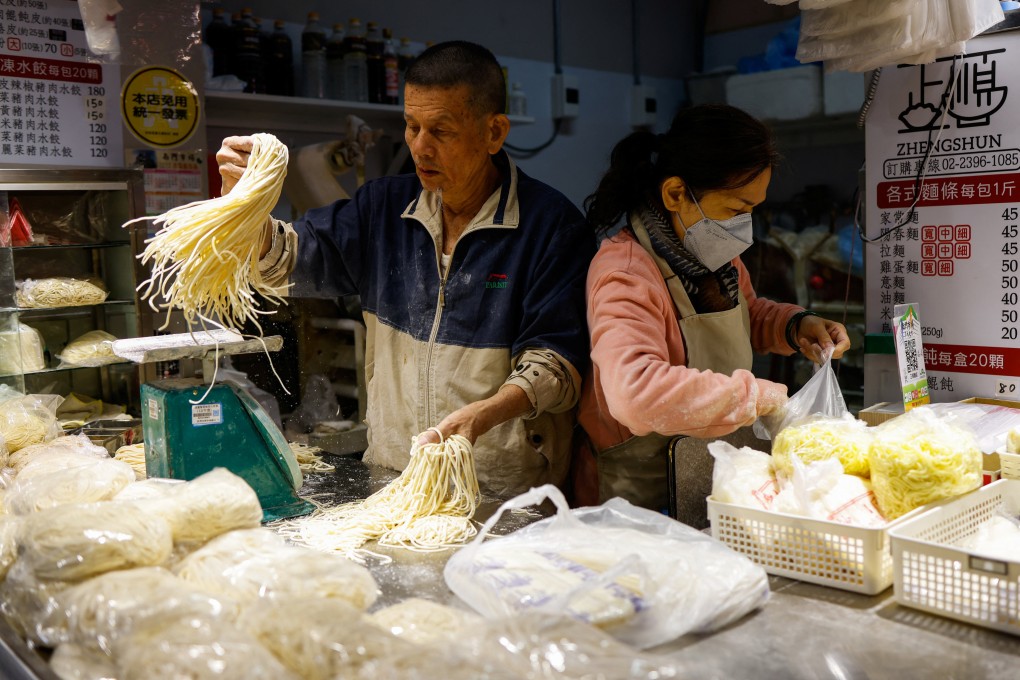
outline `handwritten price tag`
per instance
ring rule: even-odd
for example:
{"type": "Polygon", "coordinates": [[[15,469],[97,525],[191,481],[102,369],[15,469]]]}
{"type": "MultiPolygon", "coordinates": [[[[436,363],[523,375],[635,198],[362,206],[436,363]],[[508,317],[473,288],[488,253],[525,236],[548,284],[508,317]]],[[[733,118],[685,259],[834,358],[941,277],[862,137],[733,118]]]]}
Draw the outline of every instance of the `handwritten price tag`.
{"type": "Polygon", "coordinates": [[[1005,399],[1020,400],[1020,378],[1008,377],[994,377],[992,385],[993,385],[992,398],[1005,399]]]}

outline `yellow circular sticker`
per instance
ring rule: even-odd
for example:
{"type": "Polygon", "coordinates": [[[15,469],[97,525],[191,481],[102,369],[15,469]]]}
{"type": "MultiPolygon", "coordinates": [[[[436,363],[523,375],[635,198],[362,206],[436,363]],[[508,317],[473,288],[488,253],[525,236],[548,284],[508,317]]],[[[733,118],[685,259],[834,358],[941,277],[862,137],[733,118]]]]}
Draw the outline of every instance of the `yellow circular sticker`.
{"type": "Polygon", "coordinates": [[[133,134],[142,141],[155,147],[166,148],[180,145],[192,136],[197,127],[199,114],[198,96],[192,83],[183,75],[171,69],[160,67],[147,67],[133,73],[125,82],[121,92],[122,112],[126,124],[133,134]]]}

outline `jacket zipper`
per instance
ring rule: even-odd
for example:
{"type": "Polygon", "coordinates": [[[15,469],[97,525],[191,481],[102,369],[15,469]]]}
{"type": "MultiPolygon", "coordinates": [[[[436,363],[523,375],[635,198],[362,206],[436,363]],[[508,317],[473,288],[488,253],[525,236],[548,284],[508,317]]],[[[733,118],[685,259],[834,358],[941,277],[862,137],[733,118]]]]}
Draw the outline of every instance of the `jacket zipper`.
{"type": "MultiPolygon", "coordinates": [[[[432,365],[432,358],[440,323],[445,305],[445,289],[449,273],[448,268],[441,276],[435,313],[427,347],[423,378],[420,382],[420,392],[424,393],[425,415],[426,422],[421,425],[422,429],[435,425],[436,416],[433,412],[433,405],[430,376],[432,365]]],[[[442,271],[441,257],[443,253],[439,252],[438,269],[442,271]]],[[[452,268],[453,256],[453,250],[450,256],[450,268],[452,268]]],[[[454,252],[456,247],[455,243],[454,252]]]]}

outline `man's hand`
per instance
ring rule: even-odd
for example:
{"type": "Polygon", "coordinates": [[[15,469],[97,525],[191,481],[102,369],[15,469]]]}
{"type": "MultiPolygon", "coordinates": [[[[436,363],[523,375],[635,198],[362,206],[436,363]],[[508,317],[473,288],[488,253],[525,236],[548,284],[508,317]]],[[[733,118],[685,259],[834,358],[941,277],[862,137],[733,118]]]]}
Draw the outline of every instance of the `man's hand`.
{"type": "Polygon", "coordinates": [[[221,195],[227,194],[238,182],[247,166],[249,157],[253,147],[253,138],[249,136],[232,136],[224,139],[220,149],[216,155],[219,173],[222,179],[221,195]]]}
{"type": "Polygon", "coordinates": [[[805,356],[818,364],[821,359],[822,351],[829,347],[833,348],[833,358],[840,358],[850,347],[850,341],[845,327],[840,323],[817,316],[806,316],[799,321],[796,331],[796,340],[805,356]]]}
{"type": "Polygon", "coordinates": [[[430,443],[440,443],[440,431],[443,439],[455,434],[465,437],[473,446],[477,438],[496,426],[513,418],[525,415],[532,411],[532,405],[526,393],[515,385],[503,385],[494,397],[469,404],[451,413],[434,427],[422,432],[417,439],[418,446],[430,443]]]}

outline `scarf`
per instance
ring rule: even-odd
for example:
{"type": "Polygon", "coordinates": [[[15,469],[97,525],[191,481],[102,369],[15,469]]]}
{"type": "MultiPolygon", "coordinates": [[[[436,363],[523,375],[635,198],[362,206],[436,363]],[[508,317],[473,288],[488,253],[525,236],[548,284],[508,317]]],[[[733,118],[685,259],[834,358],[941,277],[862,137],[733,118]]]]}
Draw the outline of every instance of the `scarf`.
{"type": "Polygon", "coordinates": [[[739,304],[739,275],[736,267],[728,263],[715,272],[709,270],[685,249],[680,238],[658,208],[646,203],[639,216],[647,231],[655,254],[661,257],[681,282],[696,312],[705,313],[731,310],[739,304]]]}

